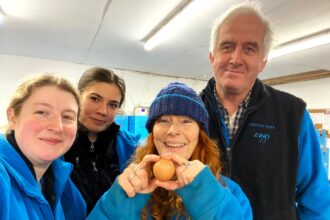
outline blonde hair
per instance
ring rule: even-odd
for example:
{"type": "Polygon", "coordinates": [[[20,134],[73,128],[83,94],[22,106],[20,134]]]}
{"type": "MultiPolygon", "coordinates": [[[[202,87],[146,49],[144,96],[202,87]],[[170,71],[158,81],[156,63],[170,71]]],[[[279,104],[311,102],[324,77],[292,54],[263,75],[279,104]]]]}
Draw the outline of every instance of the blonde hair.
{"type": "MultiPolygon", "coordinates": [[[[168,191],[162,188],[157,188],[152,194],[149,200],[147,205],[144,209],[142,213],[141,219],[148,219],[148,209],[151,216],[155,219],[170,219],[171,215],[177,214],[177,220],[180,216],[184,216],[188,219],[190,218],[184,208],[182,200],[176,193],[172,191],[168,191]]],[[[199,135],[199,139],[198,143],[193,152],[191,158],[188,160],[198,160],[207,165],[208,165],[211,171],[216,178],[219,179],[221,170],[220,161],[220,154],[216,143],[209,138],[203,129],[201,129],[199,135]]],[[[137,149],[135,154],[133,160],[137,163],[141,162],[145,155],[150,154],[158,154],[158,153],[153,141],[153,135],[154,134],[150,133],[146,141],[145,145],[138,148],[137,149]]],[[[150,178],[154,178],[153,174],[151,169],[148,170],[150,178]]]]}
{"type": "MultiPolygon", "coordinates": [[[[60,89],[67,92],[71,93],[74,97],[79,107],[80,102],[78,92],[72,85],[68,80],[48,74],[44,73],[45,74],[40,74],[33,77],[25,81],[18,86],[14,93],[8,106],[8,109],[13,109],[15,114],[15,115],[19,115],[21,111],[23,105],[28,98],[32,95],[35,90],[41,87],[48,86],[55,86],[60,89]]],[[[6,133],[9,133],[8,128],[6,128],[6,133]]]]}

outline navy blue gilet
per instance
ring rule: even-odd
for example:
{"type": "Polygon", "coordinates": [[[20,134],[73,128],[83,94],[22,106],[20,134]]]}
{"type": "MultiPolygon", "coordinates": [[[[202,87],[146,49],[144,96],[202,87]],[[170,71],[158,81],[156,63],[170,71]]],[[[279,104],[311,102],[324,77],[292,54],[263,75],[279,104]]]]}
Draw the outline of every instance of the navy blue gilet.
{"type": "Polygon", "coordinates": [[[305,110],[306,104],[300,99],[289,94],[274,89],[257,80],[252,90],[250,102],[246,114],[238,131],[231,142],[227,144],[225,138],[220,114],[216,106],[216,101],[213,94],[213,90],[215,81],[211,79],[201,95],[204,102],[209,113],[209,129],[211,138],[217,140],[221,153],[221,161],[224,166],[223,172],[238,183],[246,194],[250,201],[252,207],[255,220],[264,220],[268,219],[277,220],[292,220],[297,219],[295,204],[295,195],[296,179],[298,163],[298,137],[301,121],[305,110]]]}

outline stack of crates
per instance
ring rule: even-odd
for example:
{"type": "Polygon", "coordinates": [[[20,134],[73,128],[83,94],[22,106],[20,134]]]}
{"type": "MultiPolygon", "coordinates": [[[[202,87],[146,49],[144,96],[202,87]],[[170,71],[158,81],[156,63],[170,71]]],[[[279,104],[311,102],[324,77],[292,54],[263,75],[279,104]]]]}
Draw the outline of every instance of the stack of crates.
{"type": "Polygon", "coordinates": [[[330,152],[329,154],[330,149],[327,143],[327,132],[324,128],[323,130],[318,130],[319,142],[320,142],[322,157],[323,162],[325,170],[328,175],[328,179],[330,182],[330,163],[329,165],[330,157],[330,152]]]}
{"type": "Polygon", "coordinates": [[[146,128],[145,127],[146,121],[147,123],[148,116],[142,115],[136,115],[134,116],[128,116],[128,123],[129,131],[135,134],[140,134],[141,136],[139,142],[139,144],[143,144],[145,141],[148,135],[148,132],[146,128]]]}
{"type": "Polygon", "coordinates": [[[124,115],[117,115],[115,118],[115,123],[121,127],[121,129],[128,131],[129,131],[128,122],[128,116],[124,115]]]}

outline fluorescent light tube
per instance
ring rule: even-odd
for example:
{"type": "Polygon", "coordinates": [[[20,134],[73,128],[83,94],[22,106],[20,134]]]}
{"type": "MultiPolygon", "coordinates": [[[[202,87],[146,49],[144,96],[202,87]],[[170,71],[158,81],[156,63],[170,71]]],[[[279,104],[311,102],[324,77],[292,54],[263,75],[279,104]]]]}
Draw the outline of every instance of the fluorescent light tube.
{"type": "Polygon", "coordinates": [[[160,42],[164,40],[174,32],[176,31],[193,16],[195,16],[197,12],[201,10],[201,9],[206,6],[208,1],[202,0],[195,0],[191,2],[186,6],[179,12],[161,28],[153,35],[147,39],[144,45],[145,50],[149,51],[159,44],[160,42]]]}
{"type": "Polygon", "coordinates": [[[1,10],[1,7],[0,10],[0,23],[1,25],[4,21],[4,16],[1,10]]]}
{"type": "Polygon", "coordinates": [[[21,17],[30,14],[29,7],[34,4],[30,3],[26,3],[26,1],[24,0],[0,0],[0,6],[4,14],[7,16],[7,15],[15,17],[21,17]]]}
{"type": "Polygon", "coordinates": [[[328,31],[310,37],[295,41],[291,43],[281,46],[280,47],[273,50],[268,57],[268,60],[276,58],[282,56],[298,52],[304,50],[323,45],[328,44],[330,43],[330,31],[328,31]]]}

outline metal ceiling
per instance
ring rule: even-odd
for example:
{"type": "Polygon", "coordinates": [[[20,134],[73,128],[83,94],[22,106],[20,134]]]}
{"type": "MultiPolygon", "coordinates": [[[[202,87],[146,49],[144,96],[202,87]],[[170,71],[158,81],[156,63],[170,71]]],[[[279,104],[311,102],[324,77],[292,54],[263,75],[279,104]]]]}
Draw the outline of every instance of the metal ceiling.
{"type": "MultiPolygon", "coordinates": [[[[153,73],[162,75],[175,76],[206,80],[212,76],[208,56],[209,33],[212,21],[230,6],[241,1],[233,0],[204,0],[213,4],[207,11],[201,11],[192,16],[190,20],[165,41],[151,51],[144,51],[142,40],[169,12],[179,4],[181,0],[69,0],[9,0],[21,8],[21,14],[14,16],[7,15],[0,27],[0,54],[6,54],[58,60],[77,63],[153,73]]],[[[324,0],[260,0],[263,10],[277,26],[277,43],[283,43],[330,27],[330,0],[324,0]]],[[[323,69],[330,70],[330,44],[327,45],[271,60],[259,78],[266,79],[286,75],[323,69]]]]}

